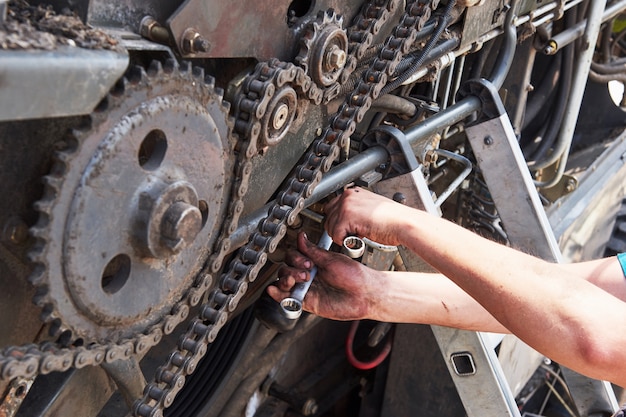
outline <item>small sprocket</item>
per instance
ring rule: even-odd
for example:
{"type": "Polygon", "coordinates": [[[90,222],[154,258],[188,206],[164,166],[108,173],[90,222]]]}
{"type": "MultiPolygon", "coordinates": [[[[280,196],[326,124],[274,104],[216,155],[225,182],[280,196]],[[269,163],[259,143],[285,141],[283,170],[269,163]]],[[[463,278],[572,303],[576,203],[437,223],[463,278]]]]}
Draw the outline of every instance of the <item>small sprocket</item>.
{"type": "Polygon", "coordinates": [[[228,104],[222,101],[222,92],[214,87],[212,80],[205,81],[203,71],[170,61],[164,65],[155,62],[146,70],[135,66],[90,116],[89,126],[75,131],[55,155],[51,173],[44,178],[45,194],[36,205],[41,217],[31,231],[38,241],[29,255],[35,266],[30,279],[37,289],[35,303],[43,309],[43,321],[50,323],[51,335],[67,334],[70,342],[80,339],[85,343],[117,343],[130,339],[152,327],[163,323],[191,286],[207,260],[216,241],[229,203],[234,167],[234,145],[229,138],[228,104]]]}
{"type": "Polygon", "coordinates": [[[304,26],[299,43],[300,47],[299,52],[295,59],[295,63],[303,68],[318,86],[325,90],[332,90],[337,87],[343,73],[352,70],[348,66],[348,37],[346,32],[343,28],[343,18],[331,9],[318,12],[318,16],[304,26]]]}

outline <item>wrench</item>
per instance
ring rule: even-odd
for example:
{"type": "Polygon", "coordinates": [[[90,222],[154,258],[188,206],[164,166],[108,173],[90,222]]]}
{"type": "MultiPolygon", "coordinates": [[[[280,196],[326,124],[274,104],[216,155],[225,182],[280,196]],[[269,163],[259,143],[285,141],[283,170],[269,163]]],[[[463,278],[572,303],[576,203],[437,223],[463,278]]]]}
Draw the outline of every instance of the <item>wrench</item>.
{"type": "MultiPolygon", "coordinates": [[[[308,281],[297,283],[292,291],[291,296],[284,299],[280,302],[281,312],[287,319],[294,320],[299,318],[302,313],[302,302],[309,288],[317,273],[317,267],[315,264],[310,271],[310,278],[308,281]]],[[[326,250],[328,250],[332,244],[332,239],[325,230],[319,241],[317,246],[326,250]]]]}

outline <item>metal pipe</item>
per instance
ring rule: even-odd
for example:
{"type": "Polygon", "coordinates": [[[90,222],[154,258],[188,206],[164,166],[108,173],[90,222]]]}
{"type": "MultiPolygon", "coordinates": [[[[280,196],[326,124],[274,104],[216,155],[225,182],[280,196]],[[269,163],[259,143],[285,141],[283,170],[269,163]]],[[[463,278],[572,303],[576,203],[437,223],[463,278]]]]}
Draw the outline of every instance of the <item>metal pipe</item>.
{"type": "Polygon", "coordinates": [[[551,157],[547,158],[540,164],[535,165],[533,169],[538,169],[545,168],[553,164],[560,159],[558,169],[555,176],[552,180],[535,184],[540,187],[550,187],[556,185],[560,180],[564,172],[572,142],[574,130],[576,125],[594,51],[601,24],[600,20],[603,15],[604,9],[607,1],[597,0],[590,3],[591,8],[587,20],[590,23],[586,26],[584,37],[582,44],[584,49],[581,53],[574,72],[571,91],[561,130],[551,157]]]}
{"type": "Polygon", "coordinates": [[[461,155],[442,149],[438,149],[434,151],[440,155],[445,157],[456,161],[464,165],[465,167],[461,173],[444,191],[434,202],[435,207],[440,207],[447,199],[462,183],[472,171],[473,167],[471,161],[461,155]]]}
{"type": "MultiPolygon", "coordinates": [[[[364,174],[375,169],[388,160],[388,152],[382,147],[371,147],[330,170],[322,179],[312,194],[305,202],[305,206],[309,206],[357,179],[364,174]]],[[[481,108],[481,100],[474,96],[468,96],[450,107],[430,117],[418,125],[405,131],[408,142],[412,145],[422,139],[437,133],[447,126],[458,123],[481,108]]],[[[258,223],[266,217],[268,210],[275,202],[270,202],[242,219],[237,229],[231,236],[231,252],[245,244],[253,232],[257,229],[258,223]]]]}
{"type": "MultiPolygon", "coordinates": [[[[585,32],[587,22],[590,18],[581,21],[569,29],[565,30],[554,36],[549,40],[543,51],[545,54],[552,55],[556,53],[560,49],[582,36],[585,32]]],[[[601,23],[603,23],[619,15],[626,7],[626,0],[623,0],[610,6],[605,11],[603,6],[603,11],[601,23]]],[[[597,7],[597,4],[594,0],[593,5],[597,7]]],[[[606,5],[606,2],[601,3],[606,5]]]]}

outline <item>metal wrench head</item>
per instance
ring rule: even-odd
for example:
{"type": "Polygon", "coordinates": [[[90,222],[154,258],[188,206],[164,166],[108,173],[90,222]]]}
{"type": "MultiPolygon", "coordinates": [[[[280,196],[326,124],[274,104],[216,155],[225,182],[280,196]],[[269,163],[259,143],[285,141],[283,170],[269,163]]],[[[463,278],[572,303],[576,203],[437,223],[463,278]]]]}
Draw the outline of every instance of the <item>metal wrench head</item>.
{"type": "Polygon", "coordinates": [[[284,316],[289,319],[298,319],[301,315],[303,310],[301,301],[295,298],[291,297],[286,297],[288,298],[283,299],[280,303],[281,310],[284,316]]]}

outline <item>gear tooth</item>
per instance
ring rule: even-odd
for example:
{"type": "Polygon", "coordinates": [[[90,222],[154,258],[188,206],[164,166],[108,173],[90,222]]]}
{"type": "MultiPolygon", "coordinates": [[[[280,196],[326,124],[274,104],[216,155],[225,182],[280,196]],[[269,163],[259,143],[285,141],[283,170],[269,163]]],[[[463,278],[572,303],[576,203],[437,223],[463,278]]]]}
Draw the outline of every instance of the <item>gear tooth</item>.
{"type": "Polygon", "coordinates": [[[150,63],[147,72],[150,76],[154,76],[161,73],[163,70],[163,66],[161,62],[162,61],[154,60],[150,63]]]}
{"type": "Polygon", "coordinates": [[[30,235],[33,237],[39,241],[43,242],[44,245],[46,241],[45,239],[47,235],[45,227],[49,224],[49,215],[48,211],[41,211],[38,220],[37,224],[30,229],[30,235]]]}
{"type": "MultiPolygon", "coordinates": [[[[46,317],[52,316],[54,311],[54,306],[52,300],[50,300],[48,287],[45,282],[38,285],[32,300],[34,304],[42,309],[42,316],[46,316],[45,320],[41,319],[45,324],[51,320],[46,317]]],[[[42,281],[44,281],[46,277],[42,277],[42,281]]]]}
{"type": "Polygon", "coordinates": [[[60,337],[63,332],[67,330],[63,328],[61,320],[58,318],[53,318],[49,328],[49,335],[54,338],[56,338],[60,337]]]}
{"type": "Polygon", "coordinates": [[[210,88],[215,89],[216,92],[217,90],[215,87],[215,78],[209,75],[204,76],[204,80],[205,84],[209,86],[210,88]]]}
{"type": "Polygon", "coordinates": [[[179,71],[182,73],[188,73],[192,71],[192,66],[190,62],[188,61],[184,61],[180,64],[179,69],[179,71]]]}
{"type": "Polygon", "coordinates": [[[176,60],[170,58],[165,61],[165,62],[163,66],[164,71],[169,74],[173,72],[178,68],[178,64],[176,60]]]}
{"type": "Polygon", "coordinates": [[[42,254],[33,254],[32,251],[29,255],[29,259],[34,263],[34,267],[31,273],[28,277],[28,281],[35,286],[40,286],[44,282],[46,270],[45,265],[41,261],[42,254]]]}
{"type": "MultiPolygon", "coordinates": [[[[52,193],[49,187],[45,187],[44,198],[34,203],[34,208],[40,215],[49,216],[51,212],[52,202],[52,197],[53,191],[52,193]]],[[[42,225],[35,229],[31,230],[31,233],[39,233],[39,227],[45,226],[49,223],[45,220],[42,225]]]]}
{"type": "Polygon", "coordinates": [[[192,72],[193,76],[200,80],[204,81],[205,77],[204,70],[202,67],[195,66],[192,68],[192,72]]]}
{"type": "Polygon", "coordinates": [[[42,323],[50,323],[53,319],[52,311],[50,308],[46,308],[44,307],[40,314],[40,319],[42,323]]]}
{"type": "Polygon", "coordinates": [[[132,84],[138,84],[147,77],[147,74],[145,70],[142,66],[136,65],[135,64],[127,73],[127,77],[128,81],[132,84]]]}
{"type": "MultiPolygon", "coordinates": [[[[229,113],[230,111],[231,106],[230,102],[223,100],[222,101],[222,105],[224,108],[226,113],[229,113]]],[[[230,119],[229,117],[229,123],[230,121],[231,117],[230,119]]]]}

